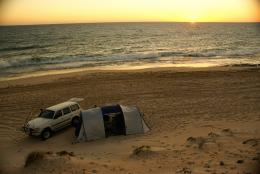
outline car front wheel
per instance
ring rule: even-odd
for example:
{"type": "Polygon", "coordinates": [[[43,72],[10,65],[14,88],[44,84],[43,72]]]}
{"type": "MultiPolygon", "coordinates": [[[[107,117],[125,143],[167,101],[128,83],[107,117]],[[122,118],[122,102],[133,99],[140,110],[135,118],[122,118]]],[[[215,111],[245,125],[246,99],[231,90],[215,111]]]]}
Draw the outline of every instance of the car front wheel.
{"type": "Polygon", "coordinates": [[[44,129],[42,133],[41,132],[41,136],[42,140],[45,140],[51,137],[51,130],[49,129],[44,129]]]}

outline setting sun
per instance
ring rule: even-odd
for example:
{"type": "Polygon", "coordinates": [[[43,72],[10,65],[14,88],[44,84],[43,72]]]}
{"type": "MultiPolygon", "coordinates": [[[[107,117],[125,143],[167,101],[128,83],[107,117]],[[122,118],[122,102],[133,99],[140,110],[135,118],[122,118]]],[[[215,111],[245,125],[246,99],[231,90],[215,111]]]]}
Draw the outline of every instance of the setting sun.
{"type": "Polygon", "coordinates": [[[190,23],[192,23],[192,24],[197,22],[198,18],[194,16],[192,17],[190,17],[190,23]]]}
{"type": "Polygon", "coordinates": [[[260,21],[259,6],[257,0],[180,0],[101,0],[79,0],[75,1],[69,0],[58,0],[54,1],[50,0],[13,0],[11,1],[3,1],[1,4],[1,13],[0,22],[2,25],[17,24],[60,23],[73,23],[96,22],[147,22],[151,21],[160,22],[253,22],[260,21]]]}

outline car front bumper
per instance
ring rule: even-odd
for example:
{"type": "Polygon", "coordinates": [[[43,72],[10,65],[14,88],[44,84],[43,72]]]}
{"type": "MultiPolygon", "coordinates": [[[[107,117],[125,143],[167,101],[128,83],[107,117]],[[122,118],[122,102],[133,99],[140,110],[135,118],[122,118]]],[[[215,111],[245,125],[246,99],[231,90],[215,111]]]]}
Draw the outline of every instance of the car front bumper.
{"type": "Polygon", "coordinates": [[[31,128],[25,127],[23,127],[23,132],[24,130],[25,134],[32,136],[37,136],[41,135],[41,131],[36,130],[31,128]]]}

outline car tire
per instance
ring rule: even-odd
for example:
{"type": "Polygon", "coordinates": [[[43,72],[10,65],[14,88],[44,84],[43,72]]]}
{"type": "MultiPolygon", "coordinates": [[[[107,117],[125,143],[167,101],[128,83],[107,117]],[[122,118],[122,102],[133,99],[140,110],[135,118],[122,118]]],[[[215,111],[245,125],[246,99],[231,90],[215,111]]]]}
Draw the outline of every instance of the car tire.
{"type": "Polygon", "coordinates": [[[80,123],[80,121],[79,117],[74,117],[72,120],[71,124],[74,128],[75,127],[80,123]]]}
{"type": "Polygon", "coordinates": [[[41,134],[41,136],[42,140],[46,140],[50,138],[52,135],[52,134],[51,130],[47,128],[48,129],[44,129],[41,134]]]}

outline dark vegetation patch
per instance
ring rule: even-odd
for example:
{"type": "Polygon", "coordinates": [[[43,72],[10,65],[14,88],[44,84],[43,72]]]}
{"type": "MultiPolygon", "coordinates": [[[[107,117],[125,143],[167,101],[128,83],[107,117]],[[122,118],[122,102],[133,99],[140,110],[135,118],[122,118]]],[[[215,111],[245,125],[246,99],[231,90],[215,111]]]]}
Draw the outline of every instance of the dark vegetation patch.
{"type": "Polygon", "coordinates": [[[56,154],[60,156],[75,156],[73,152],[68,152],[64,150],[64,151],[57,152],[56,154]]]}
{"type": "Polygon", "coordinates": [[[37,162],[38,161],[42,161],[40,160],[44,159],[46,153],[44,152],[36,151],[32,151],[34,152],[29,153],[26,158],[24,167],[28,167],[29,166],[33,163],[37,162]]]}
{"type": "Polygon", "coordinates": [[[132,157],[147,157],[152,155],[156,153],[153,151],[152,150],[150,146],[144,145],[143,146],[137,147],[134,149],[133,149],[132,153],[132,157]]]}

